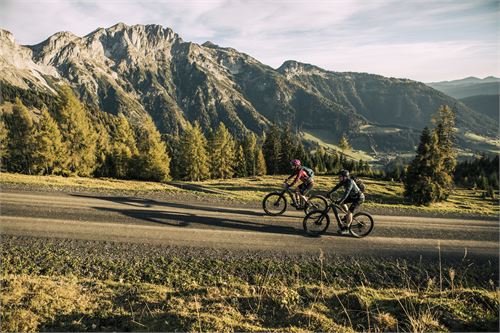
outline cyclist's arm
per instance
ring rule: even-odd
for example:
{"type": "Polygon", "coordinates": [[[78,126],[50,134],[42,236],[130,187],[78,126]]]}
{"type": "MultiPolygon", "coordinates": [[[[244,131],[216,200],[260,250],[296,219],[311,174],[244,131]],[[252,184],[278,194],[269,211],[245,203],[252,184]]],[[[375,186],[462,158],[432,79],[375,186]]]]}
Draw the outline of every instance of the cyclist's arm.
{"type": "Polygon", "coordinates": [[[327,193],[328,198],[332,193],[333,193],[338,190],[338,189],[341,185],[341,183],[338,183],[332,190],[327,193]]]}
{"type": "Polygon", "coordinates": [[[343,197],[338,201],[341,203],[343,203],[348,197],[354,186],[354,182],[350,180],[348,188],[345,191],[343,197]]]}
{"type": "Polygon", "coordinates": [[[289,183],[287,182],[294,177],[295,177],[295,178],[291,184],[288,185],[291,187],[297,182],[297,181],[299,177],[299,173],[294,173],[285,180],[285,183],[289,183]]]}

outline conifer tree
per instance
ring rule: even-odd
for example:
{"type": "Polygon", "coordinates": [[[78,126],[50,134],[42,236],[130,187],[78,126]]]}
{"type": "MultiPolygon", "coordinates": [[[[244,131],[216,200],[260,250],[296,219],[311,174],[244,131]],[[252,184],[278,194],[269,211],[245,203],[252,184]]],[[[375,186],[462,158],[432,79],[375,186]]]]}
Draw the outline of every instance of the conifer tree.
{"type": "Polygon", "coordinates": [[[238,147],[236,150],[236,160],[235,171],[236,177],[246,177],[248,176],[247,167],[247,162],[245,158],[245,154],[242,145],[238,145],[238,147]]]}
{"type": "Polygon", "coordinates": [[[91,175],[95,167],[96,155],[96,144],[97,134],[94,128],[93,128],[82,103],[78,100],[69,87],[63,86],[60,95],[62,103],[57,113],[57,118],[67,153],[67,165],[69,172],[83,176],[87,176],[91,175]]]}
{"type": "Polygon", "coordinates": [[[256,152],[257,146],[257,139],[254,133],[250,132],[250,133],[246,135],[243,141],[243,148],[246,164],[247,174],[250,176],[255,176],[257,173],[256,152]]]}
{"type": "Polygon", "coordinates": [[[256,162],[256,175],[262,176],[267,174],[266,163],[264,156],[263,151],[261,146],[256,146],[255,156],[256,162]]]}
{"type": "Polygon", "coordinates": [[[420,141],[415,158],[408,167],[408,171],[406,175],[404,183],[405,187],[405,196],[415,203],[418,204],[429,204],[437,200],[437,185],[434,176],[434,166],[432,160],[435,154],[437,137],[425,127],[421,134],[420,141]]]}
{"type": "Polygon", "coordinates": [[[3,168],[4,159],[6,159],[8,150],[7,151],[8,140],[7,142],[9,133],[2,116],[0,116],[0,170],[4,169],[3,168]]]}
{"type": "Polygon", "coordinates": [[[435,162],[441,171],[437,176],[436,180],[441,188],[438,200],[442,200],[447,199],[453,188],[453,184],[452,175],[456,166],[456,154],[454,150],[455,136],[455,116],[451,108],[447,106],[441,106],[433,120],[436,125],[435,132],[437,139],[437,153],[435,157],[435,162]]]}
{"type": "Polygon", "coordinates": [[[96,143],[96,164],[94,172],[94,176],[99,177],[117,177],[112,171],[112,145],[109,131],[103,124],[98,122],[95,126],[97,136],[96,143]]]}
{"type": "Polygon", "coordinates": [[[279,173],[279,169],[281,156],[280,131],[276,124],[270,126],[267,132],[262,149],[265,158],[266,164],[267,173],[275,175],[279,173]]]}
{"type": "Polygon", "coordinates": [[[197,181],[205,179],[209,177],[210,173],[208,159],[208,154],[206,149],[207,141],[202,132],[199,124],[196,121],[194,126],[189,126],[186,128],[179,141],[178,156],[175,156],[178,160],[180,178],[184,180],[193,180],[197,181]]]}
{"type": "Polygon", "coordinates": [[[39,120],[35,127],[35,131],[33,143],[33,172],[37,174],[59,174],[64,170],[65,157],[66,153],[62,141],[62,136],[55,120],[52,118],[47,109],[43,108],[39,120]]]}
{"type": "Polygon", "coordinates": [[[340,140],[339,143],[339,147],[341,148],[342,152],[344,152],[351,149],[347,137],[344,135],[343,135],[340,140]]]}
{"type": "MultiPolygon", "coordinates": [[[[114,177],[121,178],[128,178],[139,177],[143,170],[134,170],[134,163],[139,157],[139,153],[134,133],[126,117],[121,113],[118,118],[115,132],[112,139],[111,158],[111,173],[114,177]]],[[[153,150],[155,154],[158,154],[157,158],[160,158],[159,164],[163,166],[165,163],[167,166],[168,155],[162,156],[161,152],[163,148],[161,145],[165,146],[164,142],[158,143],[159,137],[155,127],[153,130],[154,133],[149,135],[148,139],[152,138],[155,142],[156,148],[153,150]],[[160,151],[155,151],[156,149],[160,151]]],[[[148,126],[152,126],[151,122],[148,126]]]]}
{"type": "Polygon", "coordinates": [[[9,171],[25,173],[31,174],[33,147],[33,143],[34,125],[33,120],[28,110],[20,100],[17,98],[11,113],[5,114],[5,120],[8,131],[8,141],[7,145],[8,157],[6,165],[9,171]]]}
{"type": "Polygon", "coordinates": [[[210,171],[212,178],[221,178],[223,179],[230,178],[234,175],[235,159],[235,141],[223,123],[221,122],[215,132],[211,136],[209,144],[209,154],[211,162],[210,165],[210,171]]]}
{"type": "Polygon", "coordinates": [[[281,133],[281,140],[280,138],[281,149],[279,169],[279,172],[285,174],[290,171],[290,160],[297,158],[296,153],[296,144],[297,138],[294,137],[292,127],[288,123],[283,129],[281,133]]]}
{"type": "MultiPolygon", "coordinates": [[[[170,158],[167,153],[167,149],[165,143],[161,140],[161,136],[151,118],[147,117],[138,129],[137,142],[137,147],[139,152],[138,161],[139,166],[138,171],[137,178],[141,179],[157,181],[167,181],[170,177],[170,158]]],[[[132,143],[132,139],[126,134],[127,143],[132,143]]]]}

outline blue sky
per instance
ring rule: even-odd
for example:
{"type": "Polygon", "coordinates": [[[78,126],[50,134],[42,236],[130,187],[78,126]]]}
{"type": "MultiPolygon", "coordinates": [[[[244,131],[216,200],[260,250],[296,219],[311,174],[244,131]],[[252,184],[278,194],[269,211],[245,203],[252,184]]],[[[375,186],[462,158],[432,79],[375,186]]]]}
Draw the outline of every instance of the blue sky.
{"type": "Polygon", "coordinates": [[[500,0],[440,1],[350,1],[346,0],[276,1],[207,0],[191,1],[118,1],[112,0],[90,1],[58,0],[33,1],[15,0],[0,0],[0,27],[12,32],[20,44],[37,44],[57,31],[69,31],[82,36],[100,27],[109,27],[120,21],[129,24],[159,24],[170,27],[185,40],[202,43],[208,40],[220,45],[236,48],[275,68],[290,59],[313,64],[329,70],[365,72],[394,77],[402,77],[427,82],[457,79],[469,76],[485,77],[491,75],[500,76],[500,45],[499,40],[500,0]]]}

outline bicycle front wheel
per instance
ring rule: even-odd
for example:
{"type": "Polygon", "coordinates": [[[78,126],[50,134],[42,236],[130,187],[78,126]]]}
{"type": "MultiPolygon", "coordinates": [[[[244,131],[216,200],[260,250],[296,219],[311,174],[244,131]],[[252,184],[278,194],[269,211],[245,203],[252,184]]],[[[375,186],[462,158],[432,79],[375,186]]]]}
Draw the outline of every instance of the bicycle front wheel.
{"type": "Polygon", "coordinates": [[[285,196],[280,193],[269,193],[263,200],[263,208],[267,215],[275,216],[280,215],[284,213],[287,207],[287,202],[285,196]]]}
{"type": "Polygon", "coordinates": [[[314,211],[320,211],[324,212],[326,211],[328,207],[328,203],[326,198],[320,195],[314,195],[310,197],[309,197],[305,207],[304,210],[306,214],[311,212],[314,211]]]}
{"type": "Polygon", "coordinates": [[[370,214],[361,212],[354,215],[352,222],[349,229],[350,234],[355,237],[360,238],[367,236],[373,229],[374,225],[374,221],[370,214]]]}
{"type": "Polygon", "coordinates": [[[325,232],[328,227],[330,223],[330,217],[326,212],[322,211],[311,211],[304,217],[303,224],[304,231],[309,235],[313,236],[317,236],[325,232]]]}

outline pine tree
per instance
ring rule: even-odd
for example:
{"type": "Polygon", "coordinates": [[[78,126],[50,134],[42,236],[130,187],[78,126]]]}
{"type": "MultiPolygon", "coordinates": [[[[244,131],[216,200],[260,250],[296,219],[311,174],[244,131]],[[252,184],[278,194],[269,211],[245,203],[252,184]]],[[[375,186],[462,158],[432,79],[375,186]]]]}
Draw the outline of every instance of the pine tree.
{"type": "Polygon", "coordinates": [[[243,148],[246,164],[247,174],[250,176],[255,176],[257,173],[256,153],[257,145],[257,139],[254,133],[250,133],[246,135],[243,141],[243,148]]]}
{"type": "MultiPolygon", "coordinates": [[[[112,139],[111,158],[111,175],[118,178],[141,178],[142,170],[134,170],[134,164],[139,158],[139,153],[133,130],[125,116],[121,113],[118,118],[116,129],[112,139]]],[[[168,155],[164,156],[161,154],[163,147],[160,147],[164,142],[158,143],[159,138],[158,137],[155,127],[152,132],[156,132],[147,137],[148,141],[151,137],[155,140],[157,147],[153,151],[156,149],[161,151],[154,153],[158,154],[157,158],[160,158],[159,165],[167,165],[168,155]]],[[[152,126],[151,122],[148,126],[152,126]]],[[[168,171],[164,170],[168,174],[168,171]]]]}
{"type": "Polygon", "coordinates": [[[258,146],[257,145],[255,153],[256,159],[256,175],[262,176],[267,174],[266,163],[263,152],[262,147],[258,146]]]}
{"type": "Polygon", "coordinates": [[[243,145],[238,145],[238,147],[236,150],[236,162],[235,171],[236,177],[246,177],[248,176],[247,167],[247,162],[245,158],[244,150],[242,146],[243,145]]]}
{"type": "MultiPolygon", "coordinates": [[[[165,143],[161,140],[161,136],[152,120],[148,116],[138,129],[137,142],[137,147],[139,152],[138,161],[139,168],[137,177],[140,179],[158,181],[167,181],[170,177],[170,158],[167,153],[167,149],[165,143]]],[[[131,138],[126,133],[128,142],[132,142],[131,138]]]]}
{"type": "Polygon", "coordinates": [[[66,86],[61,88],[60,96],[62,100],[61,105],[57,113],[57,118],[67,153],[67,165],[69,172],[77,174],[81,176],[90,176],[94,170],[96,158],[96,144],[97,134],[91,123],[81,102],[78,100],[69,87],[66,86]]]}
{"type": "Polygon", "coordinates": [[[437,138],[437,152],[434,163],[439,167],[440,173],[436,175],[436,180],[438,183],[440,188],[438,200],[442,200],[447,199],[453,188],[453,184],[452,175],[456,166],[456,154],[454,150],[455,136],[454,132],[455,122],[455,116],[452,110],[447,106],[441,106],[433,120],[436,125],[434,131],[437,138]]]}
{"type": "Polygon", "coordinates": [[[179,141],[178,156],[175,156],[178,160],[180,178],[184,180],[193,180],[197,181],[205,179],[209,177],[210,173],[208,159],[208,154],[206,149],[207,141],[202,132],[199,124],[196,121],[194,126],[190,126],[186,128],[179,141]]]}
{"type": "Polygon", "coordinates": [[[290,160],[297,158],[296,153],[296,143],[297,139],[294,137],[292,128],[288,123],[283,129],[281,133],[281,138],[280,142],[281,146],[281,151],[279,163],[279,169],[278,167],[280,173],[285,174],[290,171],[290,160]]]}
{"type": "Polygon", "coordinates": [[[4,118],[0,116],[0,170],[2,170],[3,169],[4,161],[7,157],[7,152],[8,152],[7,148],[8,144],[8,139],[9,133],[7,128],[3,119],[4,118]]]}
{"type": "Polygon", "coordinates": [[[112,170],[113,166],[112,165],[112,145],[109,131],[102,123],[98,123],[95,125],[97,137],[96,142],[96,166],[93,174],[97,177],[116,177],[112,170]]]}
{"type": "Polygon", "coordinates": [[[42,109],[39,120],[35,127],[35,131],[33,143],[33,172],[37,174],[60,174],[65,168],[65,160],[64,156],[66,155],[62,141],[62,136],[55,120],[52,118],[47,109],[42,109]]]}
{"type": "Polygon", "coordinates": [[[34,125],[33,120],[28,110],[20,100],[17,98],[11,113],[5,113],[5,120],[8,131],[8,140],[7,145],[8,157],[6,165],[8,171],[27,173],[31,174],[33,151],[33,143],[34,125]]]}
{"type": "Polygon", "coordinates": [[[235,141],[223,123],[221,122],[216,130],[210,138],[209,147],[209,154],[211,162],[210,167],[210,171],[212,178],[221,178],[223,179],[230,178],[234,175],[235,159],[235,141]]]}
{"type": "Polygon", "coordinates": [[[420,141],[415,158],[409,165],[407,174],[404,182],[405,188],[405,196],[415,203],[418,204],[429,204],[437,200],[437,196],[436,192],[437,190],[435,180],[433,179],[434,173],[432,160],[435,154],[437,137],[431,133],[427,127],[425,127],[421,134],[420,141]]]}
{"type": "Polygon", "coordinates": [[[340,140],[339,143],[339,147],[341,148],[342,152],[344,152],[351,149],[350,145],[346,136],[344,135],[343,135],[340,140]]]}
{"type": "Polygon", "coordinates": [[[276,124],[270,126],[267,132],[262,149],[265,158],[266,164],[267,173],[275,175],[279,173],[281,155],[280,132],[276,124]]]}

